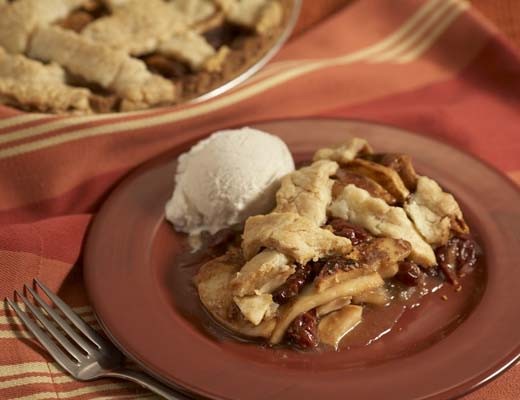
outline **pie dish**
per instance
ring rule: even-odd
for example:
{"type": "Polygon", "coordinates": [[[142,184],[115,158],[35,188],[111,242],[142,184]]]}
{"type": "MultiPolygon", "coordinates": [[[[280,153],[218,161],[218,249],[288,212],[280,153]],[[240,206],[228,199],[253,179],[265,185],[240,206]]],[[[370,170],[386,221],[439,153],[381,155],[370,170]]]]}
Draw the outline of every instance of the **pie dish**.
{"type": "Polygon", "coordinates": [[[185,260],[190,248],[185,235],[176,233],[165,219],[164,203],[171,197],[178,155],[207,135],[200,133],[188,133],[171,139],[169,152],[131,173],[109,196],[91,225],[84,252],[83,271],[90,301],[104,330],[117,345],[146,371],[170,385],[203,398],[259,400],[269,396],[276,399],[326,398],[334,400],[345,399],[345,392],[354,398],[373,400],[389,395],[404,400],[444,400],[457,398],[491,380],[516,362],[520,353],[520,327],[517,308],[520,296],[516,288],[520,273],[514,266],[520,255],[516,239],[520,224],[520,193],[506,177],[477,159],[457,149],[424,136],[373,123],[327,119],[308,119],[267,122],[252,127],[280,136],[289,147],[297,163],[311,160],[316,149],[333,146],[345,140],[345,136],[365,138],[378,152],[410,154],[420,174],[431,177],[456,198],[473,233],[484,250],[484,256],[480,258],[481,268],[468,275],[460,292],[456,292],[454,286],[446,284],[432,295],[425,296],[420,307],[406,310],[393,330],[370,346],[353,346],[347,351],[297,351],[283,346],[270,348],[238,340],[218,327],[201,305],[192,281],[199,266],[174,268],[185,260]],[[475,274],[480,269],[484,276],[475,274]]]}
{"type": "MultiPolygon", "coordinates": [[[[462,210],[452,194],[445,192],[434,179],[416,173],[411,157],[401,153],[376,153],[365,139],[353,137],[336,146],[317,149],[311,163],[284,176],[276,193],[276,206],[266,214],[253,215],[246,219],[242,230],[216,232],[215,238],[227,235],[227,251],[204,264],[196,275],[195,280],[201,302],[217,321],[236,335],[262,339],[271,346],[284,343],[294,348],[309,349],[323,345],[336,350],[353,334],[369,345],[394,328],[396,308],[419,307],[422,297],[438,290],[448,280],[457,292],[463,289],[463,281],[476,267],[480,249],[463,217],[462,210]],[[363,320],[368,308],[370,328],[363,320]]],[[[217,243],[221,249],[225,244],[221,238],[217,243]]]]}
{"type": "Polygon", "coordinates": [[[286,36],[286,28],[294,22],[295,0],[148,0],[16,0],[10,2],[0,1],[0,103],[30,111],[79,114],[137,110],[182,103],[199,97],[229,82],[252,67],[286,36]]]}

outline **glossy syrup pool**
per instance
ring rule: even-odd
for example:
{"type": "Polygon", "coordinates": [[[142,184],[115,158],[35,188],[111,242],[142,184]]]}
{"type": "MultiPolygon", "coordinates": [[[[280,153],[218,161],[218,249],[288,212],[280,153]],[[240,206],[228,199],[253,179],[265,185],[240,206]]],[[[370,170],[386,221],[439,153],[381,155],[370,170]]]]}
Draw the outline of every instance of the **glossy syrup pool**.
{"type": "Polygon", "coordinates": [[[170,254],[162,253],[160,263],[168,267],[162,268],[161,279],[175,312],[195,328],[196,332],[230,351],[249,357],[253,347],[256,354],[254,362],[267,362],[287,366],[301,366],[303,361],[308,368],[336,368],[340,362],[349,367],[381,362],[415,352],[430,346],[447,335],[463,322],[479,302],[485,287],[485,258],[481,257],[473,272],[462,279],[462,290],[456,291],[454,287],[437,277],[427,277],[421,290],[417,287],[408,289],[408,296],[398,296],[399,290],[391,290],[395,297],[388,306],[364,306],[363,321],[342,340],[337,351],[330,347],[321,345],[317,348],[303,352],[286,346],[270,347],[264,343],[239,337],[222,327],[212,318],[199,301],[193,279],[202,264],[210,258],[204,249],[191,254],[188,242],[185,237],[174,232],[169,223],[163,222],[157,232],[156,242],[180,243],[170,249],[170,254]],[[348,354],[348,357],[338,358],[341,354],[348,354]]]}

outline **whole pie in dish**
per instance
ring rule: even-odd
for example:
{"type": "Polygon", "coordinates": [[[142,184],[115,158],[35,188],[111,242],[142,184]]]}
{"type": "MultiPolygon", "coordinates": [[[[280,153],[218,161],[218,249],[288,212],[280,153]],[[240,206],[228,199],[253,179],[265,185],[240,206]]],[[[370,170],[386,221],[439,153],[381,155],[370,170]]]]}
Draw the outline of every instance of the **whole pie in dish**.
{"type": "Polygon", "coordinates": [[[232,79],[252,65],[271,48],[287,23],[293,0],[16,0],[10,1],[0,0],[0,103],[31,111],[58,113],[96,113],[134,110],[181,103],[194,98],[215,88],[232,79]]]}
{"type": "Polygon", "coordinates": [[[250,216],[236,234],[227,232],[225,244],[220,239],[221,253],[204,264],[196,276],[195,281],[201,302],[218,323],[236,335],[259,340],[272,345],[285,345],[301,349],[324,348],[337,349],[348,336],[368,328],[364,323],[366,313],[374,314],[399,302],[414,301],[430,294],[444,284],[452,284],[454,291],[461,291],[465,276],[474,270],[480,250],[470,231],[457,201],[434,180],[415,171],[411,158],[404,154],[376,153],[364,139],[354,138],[339,146],[316,150],[312,162],[284,176],[281,180],[272,212],[250,216]]]}

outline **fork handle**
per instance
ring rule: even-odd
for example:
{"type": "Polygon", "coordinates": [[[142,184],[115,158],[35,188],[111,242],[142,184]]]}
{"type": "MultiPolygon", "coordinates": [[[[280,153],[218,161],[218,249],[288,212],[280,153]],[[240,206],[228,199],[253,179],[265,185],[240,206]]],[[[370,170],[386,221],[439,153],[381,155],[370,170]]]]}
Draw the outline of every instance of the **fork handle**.
{"type": "Polygon", "coordinates": [[[128,369],[122,369],[124,370],[112,371],[105,375],[109,377],[131,381],[168,400],[189,400],[190,398],[164,385],[150,376],[142,372],[128,369]]]}

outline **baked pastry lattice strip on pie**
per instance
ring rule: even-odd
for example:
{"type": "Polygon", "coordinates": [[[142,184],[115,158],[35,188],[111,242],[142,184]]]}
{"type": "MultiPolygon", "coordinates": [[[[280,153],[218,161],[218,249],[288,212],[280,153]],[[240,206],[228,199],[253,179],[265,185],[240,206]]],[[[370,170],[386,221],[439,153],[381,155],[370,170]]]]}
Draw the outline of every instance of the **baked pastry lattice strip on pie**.
{"type": "MultiPolygon", "coordinates": [[[[320,228],[325,221],[327,208],[331,201],[331,192],[333,181],[330,177],[336,172],[338,165],[334,161],[322,160],[314,163],[290,174],[283,179],[276,196],[277,206],[271,214],[249,218],[246,223],[243,242],[244,254],[250,259],[232,281],[232,289],[236,296],[254,295],[259,296],[269,293],[281,286],[295,270],[290,259],[303,263],[309,260],[333,253],[346,254],[351,250],[350,240],[333,235],[330,231],[320,228]],[[256,255],[261,247],[267,248],[256,255]]],[[[251,318],[249,314],[244,314],[251,322],[258,323],[258,318],[251,318]]],[[[235,301],[238,305],[242,300],[235,296],[235,301]]],[[[239,307],[243,312],[245,307],[239,307]]],[[[264,302],[267,308],[268,302],[264,302]]]]}
{"type": "Polygon", "coordinates": [[[435,247],[443,245],[448,242],[452,230],[459,233],[468,233],[469,230],[464,221],[462,212],[455,198],[449,193],[444,192],[437,182],[432,179],[424,176],[418,178],[416,191],[409,198],[404,205],[404,209],[418,230],[428,243],[435,247]]]}
{"type": "Polygon", "coordinates": [[[207,71],[220,71],[229,51],[228,46],[223,46],[217,51],[209,44],[203,36],[193,31],[188,31],[178,35],[174,35],[170,39],[162,41],[156,50],[161,54],[178,59],[189,64],[192,69],[196,71],[203,69],[207,71]]]}
{"type": "Polygon", "coordinates": [[[118,49],[135,56],[156,52],[184,61],[194,70],[220,70],[228,52],[225,47],[218,52],[209,44],[203,36],[188,27],[189,22],[198,21],[202,19],[193,13],[199,11],[205,14],[209,11],[205,8],[185,8],[190,14],[189,16],[182,13],[179,7],[174,7],[175,3],[167,3],[162,0],[151,0],[144,2],[140,0],[128,0],[120,6],[115,7],[111,15],[99,19],[89,24],[80,34],[98,43],[103,43],[114,49],[118,49]]]}
{"type": "Polygon", "coordinates": [[[372,196],[365,190],[350,184],[345,187],[341,193],[332,203],[329,208],[332,216],[344,219],[362,227],[368,230],[374,235],[406,240],[412,245],[411,259],[421,265],[426,267],[430,267],[436,265],[436,259],[432,248],[421,236],[402,208],[390,206],[380,199],[372,196]]]}
{"type": "Polygon", "coordinates": [[[169,38],[176,33],[185,31],[187,27],[183,19],[183,15],[170,5],[162,0],[128,0],[120,6],[114,8],[112,14],[98,19],[86,26],[81,35],[94,41],[99,42],[133,55],[139,55],[154,51],[160,42],[169,38]]]}
{"type": "MultiPolygon", "coordinates": [[[[283,213],[294,218],[302,217],[311,230],[321,232],[320,226],[325,222],[327,208],[331,201],[331,189],[334,181],[329,177],[334,174],[338,167],[337,163],[326,160],[322,160],[293,172],[282,179],[281,186],[276,195],[277,206],[272,213],[283,213]]],[[[233,283],[233,289],[236,295],[241,296],[256,293],[270,293],[284,282],[294,271],[290,261],[284,253],[274,250],[264,250],[248,261],[237,275],[233,283]]],[[[252,236],[258,234],[252,231],[245,236],[248,242],[253,240],[252,236]]],[[[271,248],[283,247],[271,242],[271,248]]],[[[277,219],[272,214],[266,219],[277,219]]],[[[311,258],[316,257],[313,253],[311,258]]]]}
{"type": "Polygon", "coordinates": [[[233,0],[215,0],[220,6],[224,12],[227,20],[231,23],[245,27],[255,31],[261,34],[265,33],[274,27],[280,25],[283,15],[283,10],[281,5],[278,1],[270,0],[251,0],[247,1],[233,0]]]}
{"type": "Polygon", "coordinates": [[[263,248],[273,249],[278,251],[302,265],[311,260],[316,260],[332,254],[341,255],[348,255],[352,248],[350,240],[336,235],[331,232],[316,225],[309,219],[294,213],[287,213],[273,213],[265,215],[259,215],[248,218],[244,228],[242,247],[245,259],[250,259],[254,256],[263,248]]]}
{"type": "MultiPolygon", "coordinates": [[[[179,13],[183,15],[183,20],[186,25],[191,26],[198,24],[217,15],[223,16],[221,12],[217,9],[216,2],[212,0],[176,0],[170,1],[168,7],[174,8],[179,13]]],[[[119,7],[124,6],[136,0],[103,0],[103,2],[111,11],[115,11],[119,7]]],[[[146,3],[141,0],[137,2],[146,3]]]]}
{"type": "Polygon", "coordinates": [[[335,174],[339,165],[335,162],[327,160],[320,160],[307,167],[304,167],[288,175],[282,179],[281,186],[276,195],[277,205],[274,212],[292,212],[308,218],[318,226],[323,225],[326,221],[326,217],[327,208],[331,201],[332,197],[331,193],[334,182],[330,177],[335,174]]]}
{"type": "Polygon", "coordinates": [[[286,256],[274,250],[264,250],[247,262],[240,270],[233,279],[230,286],[235,296],[244,296],[256,294],[264,294],[271,293],[285,282],[289,276],[295,272],[295,268],[286,256]]]}
{"type": "Polygon", "coordinates": [[[55,26],[51,27],[40,27],[36,29],[32,37],[29,48],[29,56],[45,61],[55,61],[72,73],[80,76],[88,81],[97,83],[103,87],[112,90],[123,99],[121,110],[127,110],[145,108],[151,105],[157,105],[174,101],[175,91],[174,85],[171,81],[149,72],[143,62],[132,58],[123,52],[114,50],[103,44],[94,42],[75,33],[55,26]]]}
{"type": "Polygon", "coordinates": [[[353,138],[348,142],[338,146],[327,148],[322,148],[316,151],[313,157],[313,161],[324,160],[331,160],[340,163],[347,163],[353,160],[360,155],[372,154],[373,150],[366,140],[359,138],[353,138]]]}
{"type": "Polygon", "coordinates": [[[178,10],[183,16],[188,26],[197,25],[203,21],[215,16],[218,14],[223,17],[221,12],[217,8],[215,2],[211,0],[176,0],[172,2],[172,6],[178,10]]]}
{"type": "Polygon", "coordinates": [[[37,26],[47,25],[65,17],[74,9],[80,6],[85,0],[18,0],[6,5],[2,8],[0,16],[0,46],[10,53],[22,53],[26,50],[31,35],[37,26]]]}
{"type": "Polygon", "coordinates": [[[65,72],[58,64],[50,64],[46,65],[18,54],[14,55],[6,53],[0,46],[0,99],[8,104],[32,106],[39,111],[66,112],[82,111],[86,112],[90,111],[89,99],[90,93],[89,89],[72,87],[65,84],[65,72]]]}

